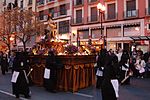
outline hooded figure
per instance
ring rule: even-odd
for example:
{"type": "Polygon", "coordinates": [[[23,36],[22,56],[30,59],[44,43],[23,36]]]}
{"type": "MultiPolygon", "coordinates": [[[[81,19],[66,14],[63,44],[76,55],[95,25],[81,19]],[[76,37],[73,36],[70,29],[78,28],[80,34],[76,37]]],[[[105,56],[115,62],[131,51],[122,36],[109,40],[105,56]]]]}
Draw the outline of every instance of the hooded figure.
{"type": "Polygon", "coordinates": [[[102,49],[99,54],[97,64],[98,67],[97,72],[98,73],[102,73],[101,74],[97,74],[97,77],[96,88],[99,88],[97,89],[101,88],[101,86],[103,79],[103,74],[104,66],[106,61],[107,51],[106,49],[102,49]],[[99,71],[100,72],[98,72],[98,71],[99,71]]]}
{"type": "MultiPolygon", "coordinates": [[[[128,52],[129,51],[123,50],[123,53],[121,57],[121,61],[119,62],[121,71],[120,76],[120,81],[122,81],[129,73],[129,60],[130,58],[128,52]]],[[[129,78],[123,83],[121,83],[125,85],[126,83],[126,85],[129,84],[130,84],[130,78],[129,78]]]]}
{"type": "Polygon", "coordinates": [[[48,71],[49,69],[50,73],[50,74],[48,78],[44,78],[44,87],[45,87],[47,91],[55,93],[56,92],[57,78],[57,68],[55,58],[54,52],[51,50],[50,52],[49,50],[48,57],[46,59],[46,66],[45,66],[48,71]]]}
{"type": "Polygon", "coordinates": [[[102,94],[102,100],[117,100],[118,96],[118,92],[119,86],[118,81],[119,71],[118,59],[116,55],[114,54],[110,55],[107,55],[107,60],[104,67],[103,79],[104,77],[102,84],[101,90],[102,94]],[[118,83],[118,87],[116,87],[116,89],[113,83],[115,80],[115,85],[117,85],[118,83]]]}
{"type": "Polygon", "coordinates": [[[26,97],[24,98],[28,98],[30,97],[29,92],[30,92],[28,84],[29,83],[26,72],[27,66],[27,59],[24,52],[16,52],[16,55],[13,62],[13,66],[12,71],[15,72],[19,72],[19,74],[17,78],[17,81],[16,82],[12,82],[12,86],[13,94],[17,97],[15,98],[19,98],[19,95],[22,94],[26,97]]]}

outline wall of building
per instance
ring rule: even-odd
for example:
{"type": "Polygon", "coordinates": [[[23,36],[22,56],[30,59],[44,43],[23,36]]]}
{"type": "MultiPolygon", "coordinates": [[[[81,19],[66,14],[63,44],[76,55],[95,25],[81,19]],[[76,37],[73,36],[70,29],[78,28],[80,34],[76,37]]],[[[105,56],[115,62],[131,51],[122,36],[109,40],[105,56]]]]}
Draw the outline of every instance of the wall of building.
{"type": "MultiPolygon", "coordinates": [[[[138,16],[127,18],[125,18],[125,14],[127,13],[126,8],[126,0],[105,0],[105,5],[107,8],[107,4],[112,3],[116,3],[116,8],[117,18],[113,20],[107,20],[103,21],[104,31],[103,31],[104,36],[111,34],[111,37],[107,37],[108,50],[109,49],[112,47],[114,47],[115,50],[118,44],[120,42],[123,49],[125,47],[123,45],[127,43],[130,45],[132,41],[133,40],[129,37],[136,36],[145,36],[144,22],[146,2],[142,0],[136,0],[136,15],[138,16]],[[108,31],[112,31],[112,30],[117,32],[117,30],[115,30],[116,27],[118,27],[120,28],[120,32],[112,34],[108,31]],[[114,34],[118,34],[118,36],[114,36],[114,34]],[[108,29],[111,28],[111,30],[108,29]],[[112,43],[113,45],[113,46],[111,45],[112,43]],[[112,46],[109,46],[110,45],[112,46]]],[[[83,14],[82,17],[84,17],[84,22],[80,24],[78,24],[72,25],[72,33],[75,33],[76,35],[72,37],[72,41],[76,41],[78,37],[77,38],[78,30],[88,30],[90,36],[92,28],[99,28],[101,25],[99,19],[97,22],[89,23],[87,21],[88,13],[89,15],[90,11],[88,8],[89,6],[93,6],[98,4],[98,2],[102,2],[104,0],[99,0],[95,3],[90,3],[92,4],[87,3],[88,0],[84,0],[84,5],[77,6],[71,5],[73,6],[72,13],[72,18],[75,18],[76,14],[75,14],[76,9],[81,9],[83,10],[83,14]]],[[[81,41],[88,41],[88,39],[81,39],[81,41]]],[[[107,9],[105,12],[105,19],[107,14],[107,9]]],[[[98,41],[100,39],[98,38],[97,38],[98,41]]],[[[97,39],[92,39],[92,40],[96,40],[97,39]]],[[[74,0],[75,3],[76,0],[74,0]]],[[[99,17],[99,14],[98,15],[99,17]]]]}

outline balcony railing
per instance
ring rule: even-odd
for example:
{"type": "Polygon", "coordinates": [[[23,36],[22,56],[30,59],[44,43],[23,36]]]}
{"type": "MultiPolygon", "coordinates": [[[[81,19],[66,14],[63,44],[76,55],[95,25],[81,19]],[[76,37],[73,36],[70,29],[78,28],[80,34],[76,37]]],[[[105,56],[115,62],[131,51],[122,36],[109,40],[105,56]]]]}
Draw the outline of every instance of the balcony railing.
{"type": "Polygon", "coordinates": [[[138,10],[132,10],[130,11],[125,11],[124,14],[124,18],[127,18],[138,17],[138,10]]]}
{"type": "Polygon", "coordinates": [[[67,10],[60,10],[60,12],[58,12],[58,16],[65,15],[67,15],[67,10]]]}
{"type": "Polygon", "coordinates": [[[47,2],[51,2],[56,0],[47,0],[47,2]]]}
{"type": "Polygon", "coordinates": [[[145,12],[146,10],[146,15],[149,16],[150,14],[150,8],[146,8],[145,12]]]}
{"type": "Polygon", "coordinates": [[[46,15],[42,15],[44,16],[39,16],[39,20],[42,21],[46,21],[48,16],[46,15]]]}
{"type": "Polygon", "coordinates": [[[80,18],[73,18],[71,21],[71,22],[73,25],[78,24],[83,24],[84,20],[84,18],[82,17],[78,17],[80,18]]]}
{"type": "Polygon", "coordinates": [[[116,13],[112,15],[107,14],[105,20],[116,20],[118,17],[118,13],[116,13]]]}
{"type": "Polygon", "coordinates": [[[47,3],[55,1],[56,0],[47,0],[47,3]]]}
{"type": "Polygon", "coordinates": [[[88,17],[88,21],[89,23],[92,22],[98,22],[99,20],[99,19],[98,15],[90,15],[92,16],[88,17]]]}
{"type": "Polygon", "coordinates": [[[44,0],[37,2],[37,5],[44,5],[45,0],[44,2],[44,0]]]}
{"type": "Polygon", "coordinates": [[[60,10],[59,12],[55,12],[54,14],[54,18],[58,17],[65,16],[68,14],[69,10],[60,10]]]}
{"type": "Polygon", "coordinates": [[[76,0],[75,2],[75,6],[83,5],[84,4],[83,0],[76,0]]]}

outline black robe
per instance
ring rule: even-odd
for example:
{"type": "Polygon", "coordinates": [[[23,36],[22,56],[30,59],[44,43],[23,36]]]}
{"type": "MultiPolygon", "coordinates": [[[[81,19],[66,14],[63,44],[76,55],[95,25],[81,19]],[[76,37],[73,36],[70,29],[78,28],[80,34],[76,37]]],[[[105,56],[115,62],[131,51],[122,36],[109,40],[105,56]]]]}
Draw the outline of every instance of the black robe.
{"type": "Polygon", "coordinates": [[[15,71],[19,72],[19,75],[17,79],[16,83],[12,83],[12,87],[13,93],[14,95],[19,96],[19,94],[23,94],[25,97],[29,97],[29,92],[30,92],[28,84],[28,79],[26,75],[26,62],[27,64],[25,56],[21,53],[17,53],[15,58],[14,58],[12,71],[14,72],[15,71]],[[23,61],[23,67],[21,64],[23,61]]]}
{"type": "Polygon", "coordinates": [[[114,89],[111,82],[112,79],[118,79],[119,71],[118,59],[117,56],[113,55],[110,56],[109,54],[107,57],[107,61],[104,68],[104,76],[103,76],[104,78],[102,84],[101,90],[102,94],[102,100],[117,100],[114,89]]]}
{"type": "Polygon", "coordinates": [[[1,60],[1,70],[3,75],[5,75],[5,72],[8,72],[8,61],[7,57],[2,57],[1,60]]]}
{"type": "Polygon", "coordinates": [[[56,88],[57,84],[57,68],[55,60],[55,58],[54,54],[50,54],[52,55],[48,55],[48,57],[46,59],[46,66],[44,66],[48,69],[50,69],[50,78],[49,79],[45,79],[44,77],[44,87],[45,87],[47,91],[53,92],[56,91],[57,86],[56,88]]]}
{"type": "MultiPolygon", "coordinates": [[[[97,63],[98,69],[96,69],[102,71],[103,74],[103,69],[106,61],[107,59],[106,60],[107,50],[106,49],[102,49],[100,52],[100,54],[99,54],[97,63]]],[[[101,76],[97,76],[96,87],[97,89],[101,88],[102,83],[103,79],[103,75],[101,76]]]]}

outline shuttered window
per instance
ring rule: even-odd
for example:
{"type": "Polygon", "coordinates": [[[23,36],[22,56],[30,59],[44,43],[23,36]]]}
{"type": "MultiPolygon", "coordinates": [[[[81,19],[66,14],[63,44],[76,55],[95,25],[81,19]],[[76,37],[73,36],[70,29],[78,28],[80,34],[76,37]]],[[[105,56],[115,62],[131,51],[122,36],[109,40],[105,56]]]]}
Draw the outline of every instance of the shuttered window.
{"type": "Polygon", "coordinates": [[[107,12],[108,10],[108,15],[107,19],[115,19],[116,17],[115,8],[116,10],[115,3],[111,3],[113,4],[108,4],[107,9],[108,9],[107,12]]]}

